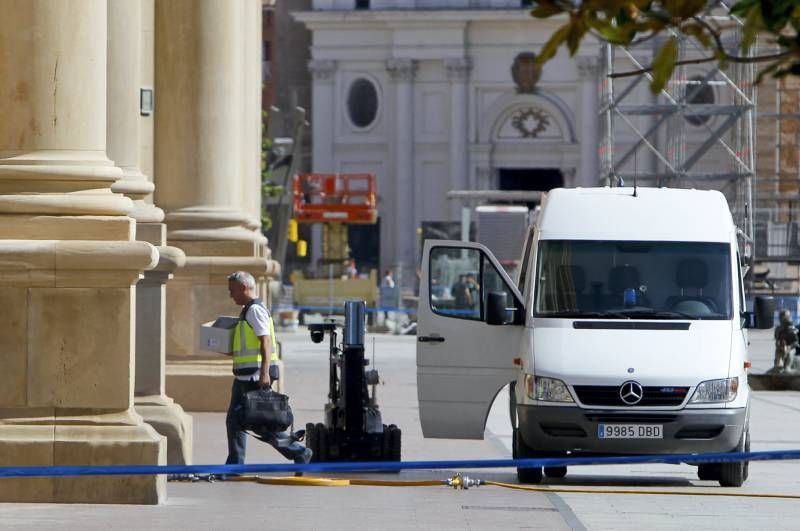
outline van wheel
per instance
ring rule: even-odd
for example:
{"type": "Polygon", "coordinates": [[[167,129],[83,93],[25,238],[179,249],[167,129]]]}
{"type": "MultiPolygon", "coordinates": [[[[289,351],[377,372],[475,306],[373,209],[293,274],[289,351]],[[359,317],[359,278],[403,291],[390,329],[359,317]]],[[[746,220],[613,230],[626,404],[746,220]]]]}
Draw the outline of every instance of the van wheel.
{"type": "Polygon", "coordinates": [[[567,474],[567,466],[559,466],[557,467],[544,467],[544,475],[549,478],[564,478],[567,474]]]}
{"type": "Polygon", "coordinates": [[[697,473],[699,480],[706,480],[719,481],[720,477],[720,463],[705,463],[703,464],[699,464],[697,473]]]}
{"type": "MultiPolygon", "coordinates": [[[[541,467],[527,468],[518,467],[517,472],[518,482],[525,484],[540,484],[543,478],[543,471],[541,467]]],[[[512,453],[513,459],[535,457],[530,449],[523,440],[518,429],[514,429],[512,440],[512,453]]]]}
{"type": "MultiPolygon", "coordinates": [[[[748,477],[749,473],[749,462],[743,461],[742,462],[726,463],[721,463],[720,467],[719,482],[722,487],[740,487],[748,477]]],[[[749,428],[745,427],[741,439],[734,452],[748,452],[750,448],[749,428]]]]}

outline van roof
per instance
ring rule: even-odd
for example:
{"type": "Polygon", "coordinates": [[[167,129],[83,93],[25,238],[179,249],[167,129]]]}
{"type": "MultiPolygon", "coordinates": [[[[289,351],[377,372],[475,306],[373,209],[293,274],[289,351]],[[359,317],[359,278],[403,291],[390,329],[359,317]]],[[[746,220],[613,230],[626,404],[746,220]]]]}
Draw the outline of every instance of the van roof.
{"type": "Polygon", "coordinates": [[[639,187],[635,198],[632,187],[597,188],[554,189],[547,194],[536,222],[542,239],[631,240],[658,241],[698,241],[729,242],[735,229],[725,196],[717,191],[687,189],[639,187]]]}

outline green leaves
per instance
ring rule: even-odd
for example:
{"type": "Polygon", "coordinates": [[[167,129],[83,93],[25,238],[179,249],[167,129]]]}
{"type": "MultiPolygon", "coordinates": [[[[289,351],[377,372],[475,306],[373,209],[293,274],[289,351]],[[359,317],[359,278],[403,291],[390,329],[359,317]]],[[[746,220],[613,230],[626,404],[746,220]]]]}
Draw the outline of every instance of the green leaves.
{"type": "Polygon", "coordinates": [[[554,1],[550,0],[545,0],[538,2],[538,5],[530,12],[531,16],[538,18],[547,18],[564,12],[562,8],[555,3],[554,1]]]}
{"type": "Polygon", "coordinates": [[[663,8],[673,17],[683,19],[689,18],[699,13],[705,6],[708,0],[663,0],[663,8]]]}
{"type": "Polygon", "coordinates": [[[652,65],[653,73],[652,71],[651,91],[655,94],[662,90],[671,76],[674,69],[677,58],[678,50],[678,42],[676,38],[672,37],[661,47],[654,60],[652,65]]]}
{"type": "Polygon", "coordinates": [[[727,40],[730,32],[737,31],[735,22],[706,18],[707,13],[723,14],[719,2],[708,0],[533,0],[531,15],[537,18],[548,18],[559,15],[568,15],[568,21],[553,33],[537,56],[537,63],[543,64],[555,56],[559,47],[565,44],[571,56],[575,55],[587,34],[614,45],[629,46],[640,41],[657,38],[667,32],[670,37],[659,50],[650,69],[653,75],[651,89],[656,92],[665,87],[676,65],[679,41],[684,38],[692,39],[707,51],[706,60],[722,63],[757,63],[762,69],[759,79],[768,76],[800,75],[800,0],[731,0],[731,14],[741,19],[741,55],[721,48],[719,43],[727,40]],[[768,50],[755,58],[747,55],[760,37],[780,48],[778,53],[768,50]]]}
{"type": "Polygon", "coordinates": [[[553,57],[557,51],[558,47],[566,40],[571,30],[571,22],[564,25],[557,30],[544,45],[536,58],[537,63],[543,64],[553,57]]]}

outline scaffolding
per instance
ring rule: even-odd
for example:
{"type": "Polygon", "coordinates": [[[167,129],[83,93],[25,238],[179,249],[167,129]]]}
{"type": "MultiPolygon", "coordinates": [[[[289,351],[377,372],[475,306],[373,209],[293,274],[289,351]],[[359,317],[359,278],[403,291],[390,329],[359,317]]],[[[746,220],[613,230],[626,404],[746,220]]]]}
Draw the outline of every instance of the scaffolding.
{"type": "MultiPolygon", "coordinates": [[[[674,33],[647,39],[625,49],[610,45],[604,47],[603,60],[607,75],[601,83],[602,102],[601,107],[602,139],[600,149],[602,174],[605,184],[612,186],[627,185],[708,189],[720,190],[727,198],[744,240],[751,242],[755,232],[751,207],[756,168],[755,151],[755,111],[756,107],[755,66],[747,64],[730,64],[723,66],[716,62],[678,66],[664,89],[654,96],[650,91],[651,73],[617,78],[613,74],[644,69],[653,62],[654,56],[666,40],[674,36],[679,40],[678,60],[701,59],[711,53],[692,37],[674,33]]],[[[731,55],[739,55],[743,23],[729,12],[733,0],[712,0],[701,16],[708,24],[725,29],[722,42],[731,55]]]]}

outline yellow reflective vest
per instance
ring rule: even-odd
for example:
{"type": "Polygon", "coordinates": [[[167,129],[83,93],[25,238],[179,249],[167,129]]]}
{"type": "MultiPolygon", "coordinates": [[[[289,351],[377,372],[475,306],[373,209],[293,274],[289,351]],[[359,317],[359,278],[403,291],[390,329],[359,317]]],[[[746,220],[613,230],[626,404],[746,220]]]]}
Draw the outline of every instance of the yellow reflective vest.
{"type": "MultiPolygon", "coordinates": [[[[264,305],[260,299],[252,299],[242,310],[239,320],[233,330],[232,339],[233,374],[239,376],[248,376],[258,372],[263,362],[260,347],[260,341],[253,328],[246,319],[247,310],[254,304],[264,305]]],[[[272,345],[271,362],[278,361],[277,344],[273,320],[268,313],[269,328],[272,345]]]]}

